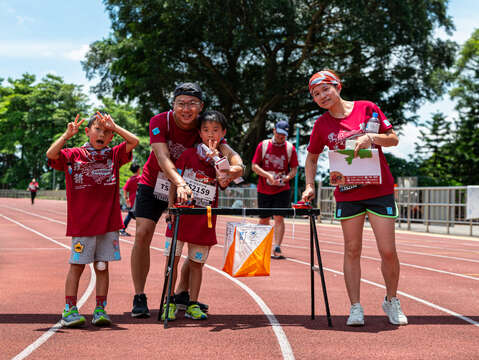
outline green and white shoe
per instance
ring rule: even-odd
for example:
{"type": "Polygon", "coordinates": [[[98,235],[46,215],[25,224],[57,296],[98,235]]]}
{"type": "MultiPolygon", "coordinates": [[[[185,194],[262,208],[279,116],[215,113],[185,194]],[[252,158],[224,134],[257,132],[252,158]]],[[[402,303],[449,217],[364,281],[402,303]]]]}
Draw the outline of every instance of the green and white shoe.
{"type": "Polygon", "coordinates": [[[185,313],[185,317],[190,318],[196,320],[204,320],[208,318],[207,314],[201,310],[199,304],[195,303],[190,305],[189,305],[185,313]]]}
{"type": "Polygon", "coordinates": [[[99,306],[97,306],[94,311],[93,313],[92,324],[96,326],[107,326],[111,324],[111,320],[103,307],[99,306]]]}
{"type": "MultiPolygon", "coordinates": [[[[170,303],[169,306],[168,321],[172,321],[176,320],[176,316],[178,311],[177,307],[175,303],[170,303]]],[[[162,322],[163,321],[165,320],[166,312],[166,304],[164,304],[163,309],[163,313],[161,317],[162,322]]]]}
{"type": "Polygon", "coordinates": [[[61,325],[64,327],[79,327],[84,325],[86,321],[84,316],[80,315],[76,306],[72,306],[69,310],[65,309],[62,314],[61,325]]]}

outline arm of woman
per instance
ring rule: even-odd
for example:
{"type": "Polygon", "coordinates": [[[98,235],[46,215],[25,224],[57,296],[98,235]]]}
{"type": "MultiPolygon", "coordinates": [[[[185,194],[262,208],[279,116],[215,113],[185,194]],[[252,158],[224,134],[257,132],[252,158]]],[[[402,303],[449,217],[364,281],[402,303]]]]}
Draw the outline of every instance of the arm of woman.
{"type": "Polygon", "coordinates": [[[367,133],[359,137],[356,142],[355,151],[354,156],[356,157],[360,149],[369,149],[371,146],[373,144],[385,147],[397,146],[399,142],[398,136],[393,129],[389,129],[386,133],[367,133]]]}

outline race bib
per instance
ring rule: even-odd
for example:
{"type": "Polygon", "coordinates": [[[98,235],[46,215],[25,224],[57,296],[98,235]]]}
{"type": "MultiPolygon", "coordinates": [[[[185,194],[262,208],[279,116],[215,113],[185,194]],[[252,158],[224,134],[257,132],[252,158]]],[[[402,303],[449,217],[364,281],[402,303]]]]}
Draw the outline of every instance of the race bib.
{"type": "Polygon", "coordinates": [[[163,172],[159,172],[157,178],[153,194],[157,199],[168,202],[168,198],[169,192],[170,183],[169,179],[165,176],[163,172]]]}
{"type": "Polygon", "coordinates": [[[192,190],[196,205],[205,207],[210,206],[213,202],[215,198],[216,192],[216,187],[208,184],[203,183],[187,177],[184,177],[184,179],[191,189],[192,190]]]}

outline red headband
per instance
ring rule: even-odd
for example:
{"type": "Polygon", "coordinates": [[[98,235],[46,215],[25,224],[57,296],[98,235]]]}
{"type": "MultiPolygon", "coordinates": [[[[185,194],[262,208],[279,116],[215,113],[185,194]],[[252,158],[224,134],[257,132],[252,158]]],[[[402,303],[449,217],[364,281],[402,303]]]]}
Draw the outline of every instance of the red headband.
{"type": "Polygon", "coordinates": [[[323,83],[328,84],[337,85],[339,91],[342,87],[341,81],[339,79],[335,74],[329,71],[324,70],[314,74],[310,79],[309,82],[309,90],[311,94],[313,89],[313,88],[323,83]]]}

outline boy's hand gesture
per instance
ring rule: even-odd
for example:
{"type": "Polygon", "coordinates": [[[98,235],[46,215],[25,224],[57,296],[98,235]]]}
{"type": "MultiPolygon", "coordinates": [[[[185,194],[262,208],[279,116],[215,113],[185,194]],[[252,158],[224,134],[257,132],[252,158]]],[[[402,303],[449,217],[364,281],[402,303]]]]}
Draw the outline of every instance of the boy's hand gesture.
{"type": "Polygon", "coordinates": [[[78,113],[74,121],[75,122],[69,122],[67,126],[67,129],[65,133],[65,140],[67,140],[69,139],[78,133],[80,127],[85,120],[84,118],[79,121],[78,120],[80,116],[78,113]]]}
{"type": "Polygon", "coordinates": [[[99,112],[97,112],[96,116],[99,121],[99,123],[103,128],[116,132],[116,125],[115,123],[109,114],[106,114],[104,115],[99,112]]]}

